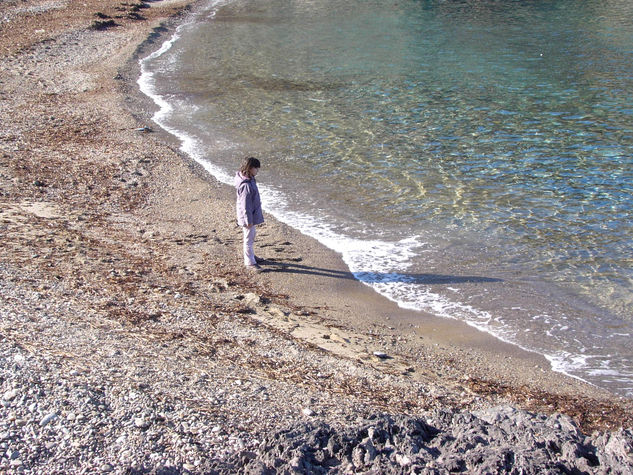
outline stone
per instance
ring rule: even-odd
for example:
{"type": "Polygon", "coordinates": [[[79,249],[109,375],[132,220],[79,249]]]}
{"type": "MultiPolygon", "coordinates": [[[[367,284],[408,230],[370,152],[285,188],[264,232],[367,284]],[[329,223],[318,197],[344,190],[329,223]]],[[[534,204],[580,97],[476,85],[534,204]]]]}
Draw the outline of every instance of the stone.
{"type": "Polygon", "coordinates": [[[145,419],[141,417],[139,417],[134,419],[134,424],[137,428],[146,429],[150,426],[150,422],[145,419]]]}
{"type": "Polygon", "coordinates": [[[51,422],[57,419],[58,417],[57,413],[53,412],[48,414],[40,421],[39,426],[43,427],[47,425],[51,422]]]}
{"type": "Polygon", "coordinates": [[[411,465],[412,463],[411,459],[408,456],[400,454],[396,454],[395,458],[397,463],[401,466],[403,467],[411,465]]]}
{"type": "Polygon", "coordinates": [[[336,429],[324,423],[297,422],[292,430],[285,430],[265,437],[255,458],[250,461],[242,457],[232,462],[246,473],[291,472],[299,470],[325,474],[330,466],[345,467],[351,463],[350,471],[361,471],[371,473],[416,473],[419,467],[432,469],[431,473],[447,473],[453,471],[472,473],[552,473],[552,466],[565,473],[633,473],[633,431],[629,429],[618,432],[588,437],[581,434],[570,419],[557,416],[538,415],[508,407],[480,410],[481,417],[471,412],[445,409],[436,410],[424,419],[383,415],[360,421],[356,425],[336,429]]]}
{"type": "Polygon", "coordinates": [[[3,400],[7,401],[11,401],[16,398],[19,394],[19,393],[18,389],[11,389],[13,390],[6,391],[3,395],[3,400]]]}
{"type": "Polygon", "coordinates": [[[243,300],[244,304],[245,304],[250,307],[254,307],[260,304],[261,300],[259,296],[253,293],[247,293],[246,295],[245,293],[243,300]]]}

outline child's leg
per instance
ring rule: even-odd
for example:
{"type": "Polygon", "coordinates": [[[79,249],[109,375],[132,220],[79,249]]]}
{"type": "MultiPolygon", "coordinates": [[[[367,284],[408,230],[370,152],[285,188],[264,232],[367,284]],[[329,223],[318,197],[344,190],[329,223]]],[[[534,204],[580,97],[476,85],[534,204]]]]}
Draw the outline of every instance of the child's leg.
{"type": "Polygon", "coordinates": [[[243,248],[244,264],[248,266],[249,265],[255,265],[256,263],[254,251],[254,243],[256,232],[256,226],[251,226],[250,228],[246,227],[243,227],[243,248]]]}

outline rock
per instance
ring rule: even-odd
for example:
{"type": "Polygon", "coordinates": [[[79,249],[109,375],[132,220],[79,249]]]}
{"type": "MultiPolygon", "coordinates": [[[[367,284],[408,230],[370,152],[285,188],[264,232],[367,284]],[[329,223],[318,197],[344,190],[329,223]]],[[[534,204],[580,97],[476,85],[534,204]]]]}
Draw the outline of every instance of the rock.
{"type": "Polygon", "coordinates": [[[311,417],[315,415],[314,411],[308,408],[304,408],[302,411],[302,413],[306,416],[311,417]]]}
{"type": "Polygon", "coordinates": [[[272,316],[279,318],[283,318],[287,316],[289,312],[284,312],[283,310],[278,307],[274,306],[270,306],[267,311],[272,316]]]}
{"type": "Polygon", "coordinates": [[[362,447],[356,446],[352,451],[352,462],[354,466],[359,468],[365,466],[365,452],[362,447]]]}
{"type": "Polygon", "coordinates": [[[39,426],[43,427],[47,425],[51,422],[57,419],[58,417],[57,413],[53,412],[48,414],[40,421],[39,426]]]}
{"type": "Polygon", "coordinates": [[[396,454],[395,458],[397,463],[401,466],[403,467],[411,465],[412,463],[411,459],[408,456],[400,454],[396,454]]]}
{"type": "Polygon", "coordinates": [[[614,473],[627,473],[627,471],[633,472],[630,465],[633,465],[633,429],[620,429],[619,431],[612,433],[599,434],[595,436],[594,444],[596,448],[596,455],[600,465],[611,468],[614,473]]]}
{"type": "Polygon", "coordinates": [[[243,302],[249,307],[254,307],[260,304],[261,300],[259,296],[253,293],[248,293],[244,295],[243,302]]]}
{"type": "Polygon", "coordinates": [[[6,391],[3,395],[3,400],[7,401],[11,401],[16,398],[19,394],[19,393],[18,389],[11,389],[13,390],[6,391]]]}
{"type": "Polygon", "coordinates": [[[350,343],[350,341],[349,339],[337,334],[337,333],[332,332],[329,336],[329,338],[340,343],[350,343]]]}
{"type": "Polygon", "coordinates": [[[594,441],[580,433],[570,419],[559,415],[550,416],[538,415],[508,407],[482,410],[479,415],[467,411],[437,410],[426,420],[397,416],[381,415],[358,425],[336,429],[324,423],[316,425],[300,422],[292,428],[268,436],[262,441],[257,457],[251,460],[232,461],[240,472],[281,473],[309,469],[310,473],[327,473],[331,466],[350,467],[352,472],[385,473],[417,473],[417,467],[426,467],[433,473],[463,472],[476,474],[497,473],[633,473],[633,430],[622,430],[617,433],[592,436],[594,441]]]}
{"type": "Polygon", "coordinates": [[[383,352],[378,351],[374,351],[373,354],[375,356],[378,358],[382,359],[386,359],[389,358],[388,354],[387,354],[383,352]]]}
{"type": "Polygon", "coordinates": [[[150,424],[147,420],[141,417],[138,417],[134,419],[134,425],[138,428],[142,429],[146,429],[149,428],[150,424]]]}
{"type": "Polygon", "coordinates": [[[91,25],[90,28],[97,31],[101,31],[118,26],[118,25],[114,20],[110,19],[111,20],[94,20],[91,25]]]}

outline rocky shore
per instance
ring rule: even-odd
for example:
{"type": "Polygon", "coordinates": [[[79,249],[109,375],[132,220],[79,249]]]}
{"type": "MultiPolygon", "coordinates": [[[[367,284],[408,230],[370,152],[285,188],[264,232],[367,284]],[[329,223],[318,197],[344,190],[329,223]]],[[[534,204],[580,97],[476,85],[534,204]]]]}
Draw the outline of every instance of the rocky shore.
{"type": "Polygon", "coordinates": [[[631,473],[633,469],[633,403],[548,369],[545,361],[468,330],[421,315],[407,316],[351,279],[337,256],[281,224],[269,219],[258,242],[269,263],[264,274],[245,274],[239,262],[240,232],[233,224],[232,190],[213,180],[178,151],[178,144],[151,124],[152,106],[136,88],[138,58],[159,46],[161,35],[187,13],[188,0],[145,2],[7,0],[0,3],[0,381],[0,473],[450,473],[631,473]]]}

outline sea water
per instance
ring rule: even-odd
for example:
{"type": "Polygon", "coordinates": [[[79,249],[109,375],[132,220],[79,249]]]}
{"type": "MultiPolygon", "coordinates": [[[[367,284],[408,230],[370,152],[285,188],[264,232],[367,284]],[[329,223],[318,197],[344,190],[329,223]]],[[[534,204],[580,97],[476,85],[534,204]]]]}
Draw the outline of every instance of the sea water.
{"type": "Polygon", "coordinates": [[[213,0],[201,7],[155,52],[141,61],[140,87],[160,108],[153,120],[182,140],[182,148],[220,180],[229,183],[243,156],[257,155],[264,165],[258,178],[266,211],[339,252],[357,278],[402,306],[464,321],[507,341],[545,355],[556,369],[630,397],[633,391],[633,3],[628,0],[475,1],[405,0],[213,0]]]}

